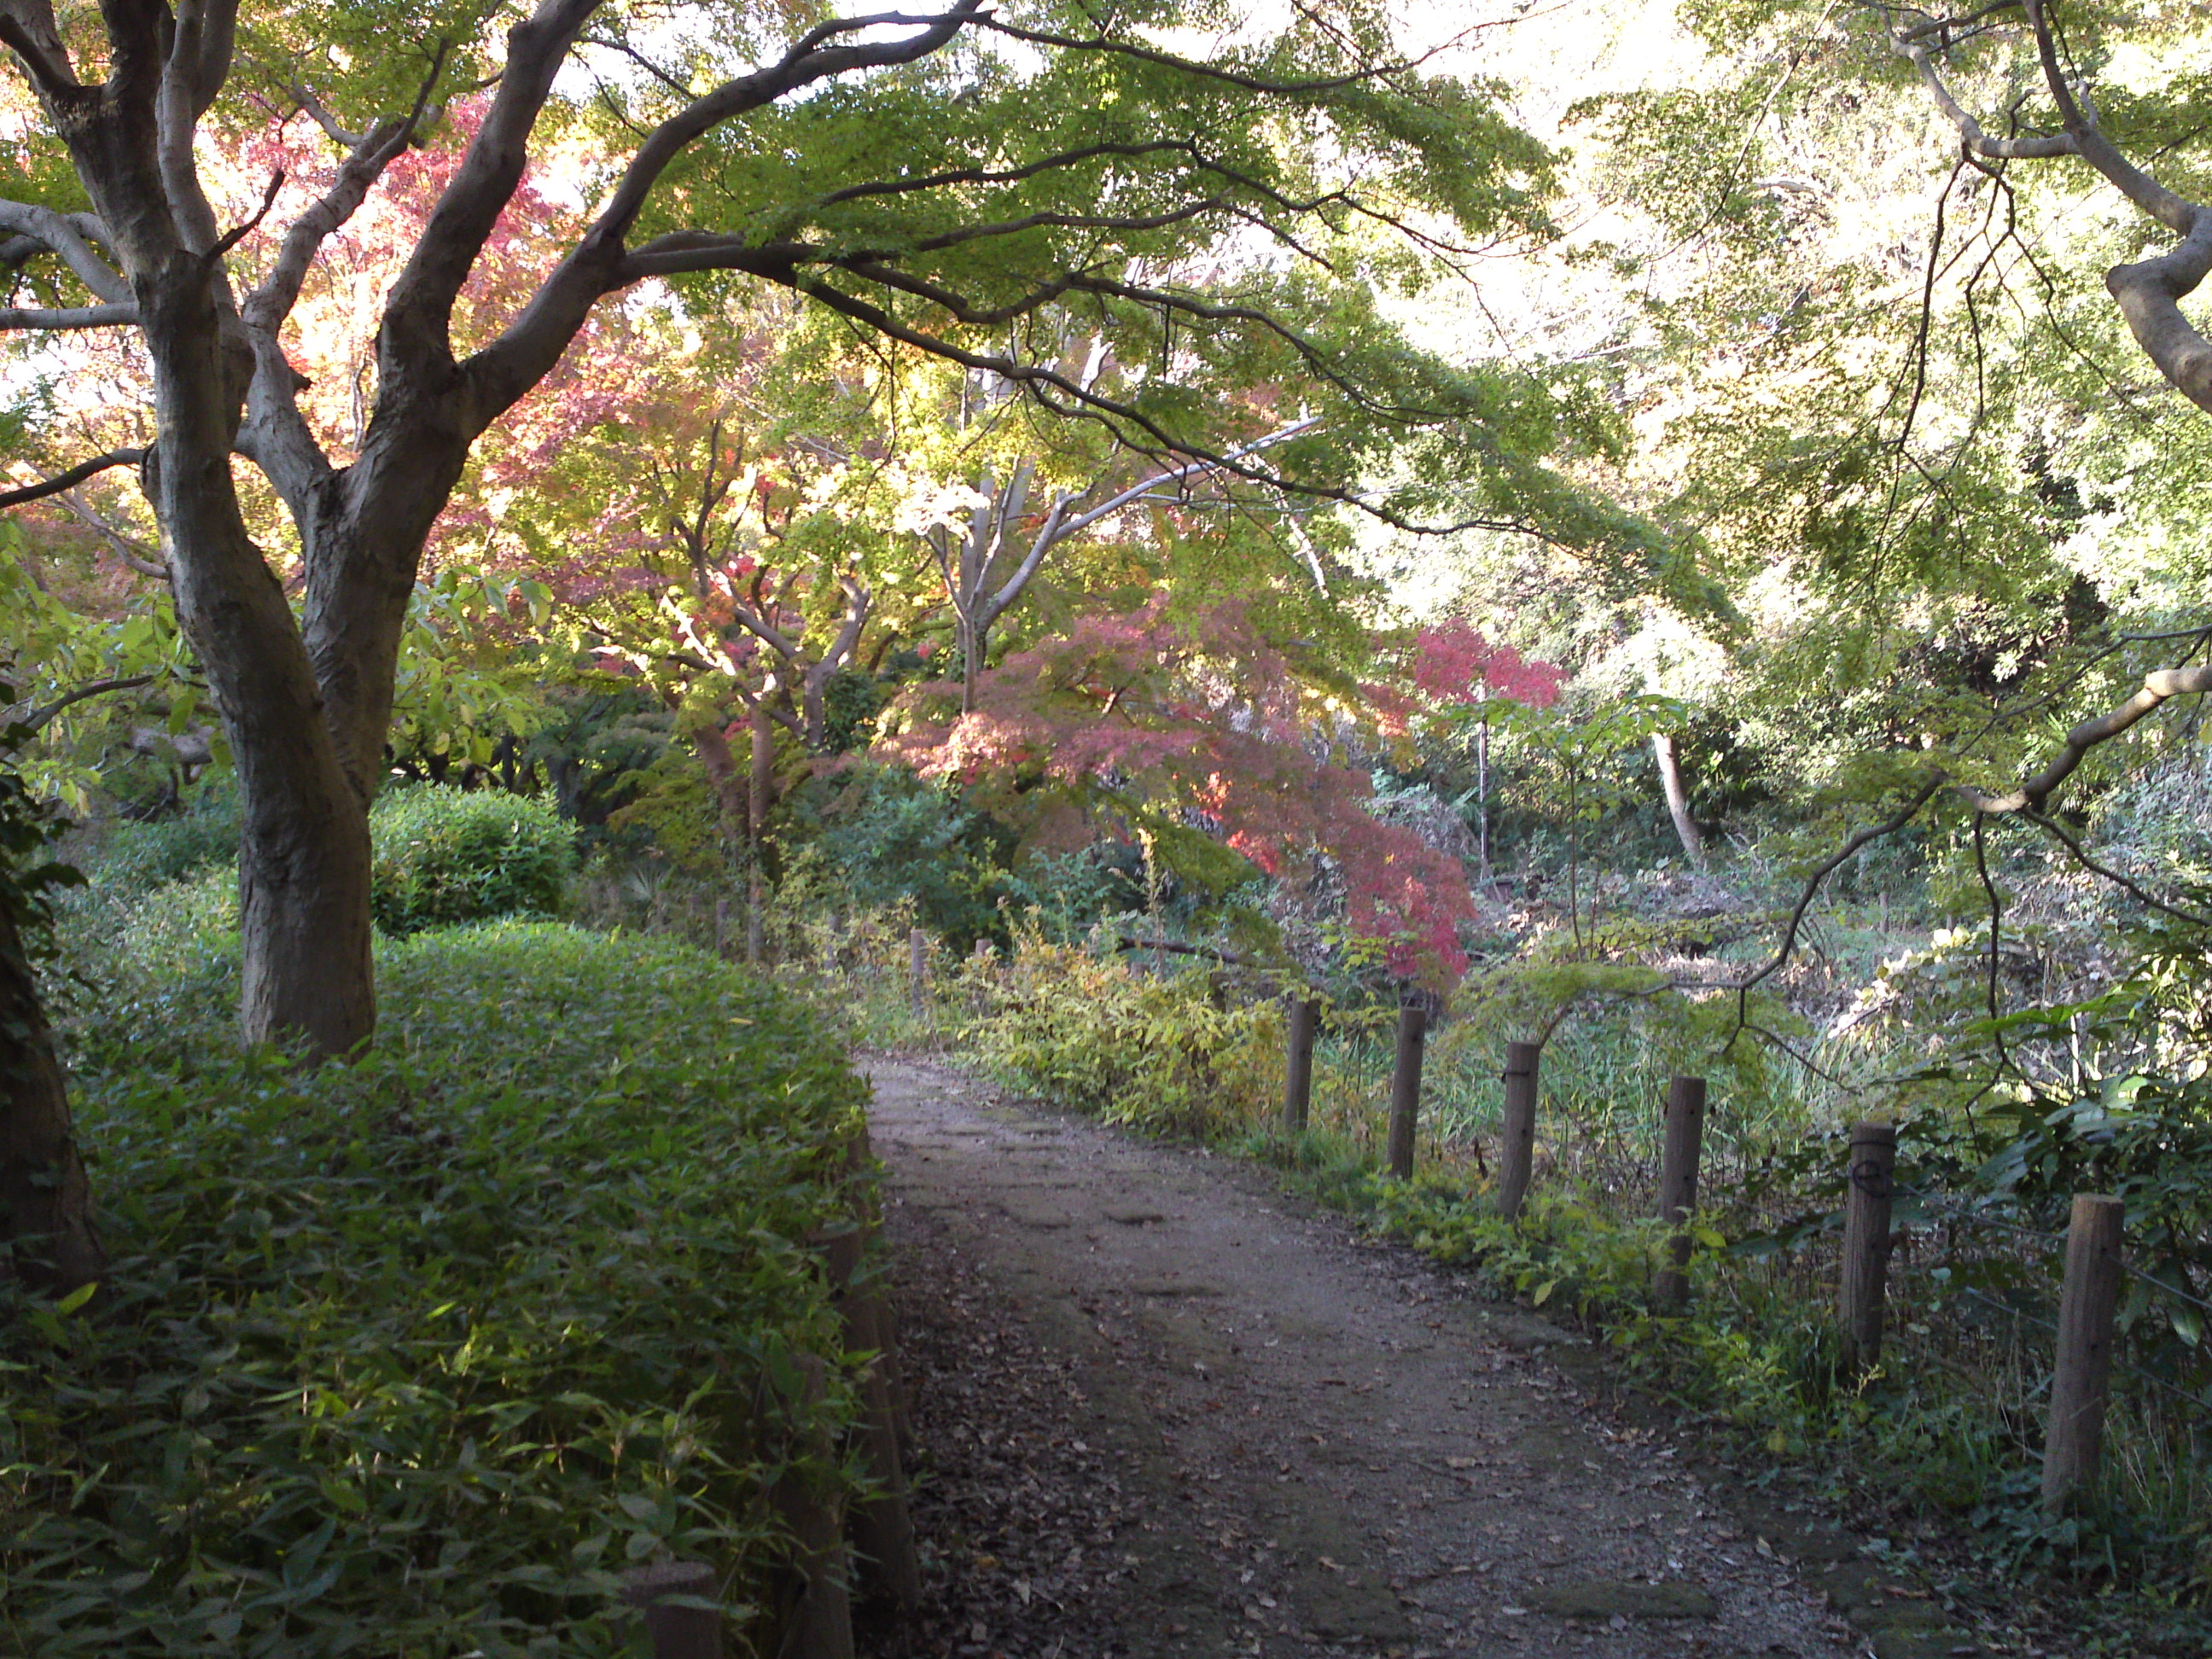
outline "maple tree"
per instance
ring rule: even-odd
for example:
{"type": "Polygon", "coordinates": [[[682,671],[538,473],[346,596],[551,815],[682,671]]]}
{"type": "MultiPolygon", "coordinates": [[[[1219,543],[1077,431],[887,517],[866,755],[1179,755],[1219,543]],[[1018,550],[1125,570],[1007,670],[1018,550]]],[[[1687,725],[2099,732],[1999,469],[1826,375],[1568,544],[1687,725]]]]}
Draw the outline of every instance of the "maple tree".
{"type": "Polygon", "coordinates": [[[0,211],[0,228],[35,252],[41,303],[0,311],[5,330],[133,329],[144,351],[154,441],[100,459],[138,466],[187,634],[207,673],[242,783],[243,1029],[343,1053],[374,1028],[365,811],[380,771],[404,615],[425,544],[483,432],[552,372],[603,298],[653,281],[752,282],[789,291],[890,338],[1003,377],[1035,398],[1101,421],[1138,444],[1341,500],[1357,491],[1224,458],[1193,430],[1177,355],[1298,373],[1372,427],[1451,432],[1454,456],[1413,467],[1384,511],[1414,512],[1452,497],[1491,519],[1512,519],[1559,422],[1540,383],[1523,374],[1443,374],[1389,348],[1391,331],[1311,276],[1322,242],[1358,263],[1360,240],[1396,227],[1439,245],[1534,225],[1547,160],[1474,90],[1395,54],[1380,20],[1356,7],[1313,10],[1196,63],[1157,44],[1172,7],[1097,20],[1076,7],[992,10],[972,0],[917,19],[890,13],[811,19],[705,5],[637,12],[599,0],[544,0],[526,13],[488,17],[433,6],[276,11],[227,0],[117,0],[94,33],[63,22],[46,0],[4,0],[0,35],[33,103],[37,165],[0,211]],[[349,448],[334,448],[312,422],[295,349],[301,300],[333,240],[413,147],[438,141],[443,100],[490,82],[481,119],[389,283],[374,296],[375,363],[349,448]],[[534,150],[566,139],[580,147],[580,211],[527,228],[544,259],[519,305],[472,318],[463,295],[515,205],[534,150]],[[1164,368],[1125,399],[1087,390],[1024,349],[1028,321],[1056,303],[1079,302],[1164,368]],[[305,113],[343,156],[306,192],[274,171],[257,203],[214,189],[200,155],[305,113]],[[296,618],[248,520],[233,457],[254,465],[283,507],[305,578],[296,618]],[[1219,292],[1190,281],[1181,263],[1231,234],[1269,240],[1304,272],[1257,265],[1219,292]],[[599,76],[592,97],[569,99],[562,72],[588,59],[599,76]]]}
{"type": "Polygon", "coordinates": [[[1455,860],[1367,810],[1372,790],[1368,775],[1312,748],[1316,718],[1339,700],[1295,665],[1240,603],[1226,600],[1184,615],[1164,594],[1128,613],[1087,615],[977,676],[971,700],[961,681],[934,681],[913,688],[889,717],[896,727],[877,750],[927,776],[957,780],[1004,811],[1031,819],[1033,841],[1143,836],[1166,865],[1218,891],[1256,874],[1275,878],[1284,894],[1323,881],[1340,885],[1340,925],[1348,939],[1379,949],[1391,974],[1441,988],[1468,965],[1458,930],[1474,914],[1464,872],[1455,860]]]}

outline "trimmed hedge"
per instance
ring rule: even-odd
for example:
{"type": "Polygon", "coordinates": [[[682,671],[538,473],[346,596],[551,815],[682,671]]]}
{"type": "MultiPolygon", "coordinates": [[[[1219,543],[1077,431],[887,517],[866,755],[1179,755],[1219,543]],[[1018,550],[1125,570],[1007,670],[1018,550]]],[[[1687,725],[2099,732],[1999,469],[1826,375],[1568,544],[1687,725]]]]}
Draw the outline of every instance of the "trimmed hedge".
{"type": "MultiPolygon", "coordinates": [[[[225,1018],[164,1034],[173,1069],[153,1070],[110,1038],[77,1103],[112,1266],[93,1307],[55,1306],[0,1290],[0,1652],[40,1655],[616,1655],[635,1624],[616,1611],[618,1572],[663,1552],[722,1564],[728,1613],[742,1634],[766,1640],[784,1543],[767,1494],[815,1429],[838,1435],[854,1407],[839,1370],[823,1404],[805,1406],[796,1355],[838,1355],[837,1326],[806,1237],[841,1215],[834,1183],[865,1090],[803,1006],[696,951],[541,924],[508,924],[390,941],[381,950],[382,1032],[362,1062],[304,1071],[236,1048],[225,1018]]],[[[801,1463],[822,1491],[844,1488],[848,1471],[801,1463]]]]}
{"type": "Polygon", "coordinates": [[[560,913],[575,860],[574,830],[549,804],[495,791],[469,792],[428,785],[393,789],[379,797],[371,811],[370,825],[374,848],[372,902],[377,926],[392,935],[503,917],[551,918],[560,913]]]}

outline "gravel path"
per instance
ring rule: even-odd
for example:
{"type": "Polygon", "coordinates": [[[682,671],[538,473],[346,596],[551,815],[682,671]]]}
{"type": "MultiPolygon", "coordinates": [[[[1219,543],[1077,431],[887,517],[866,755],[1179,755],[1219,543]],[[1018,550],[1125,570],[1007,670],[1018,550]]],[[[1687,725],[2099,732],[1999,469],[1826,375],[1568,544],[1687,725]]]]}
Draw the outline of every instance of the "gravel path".
{"type": "Polygon", "coordinates": [[[1091,1656],[1591,1656],[1591,1659],[1839,1658],[1863,1651],[1788,1564],[1746,1531],[1652,1432],[1607,1419],[1544,1354],[1562,1336],[1540,1320],[1474,1300],[1402,1252],[1361,1243],[1334,1219],[1310,1213],[1249,1167],[1146,1143],[1006,1099],[954,1069],[880,1056],[872,1060],[874,1148],[890,1169],[885,1215],[921,1456],[916,1521],[926,1546],[929,1603],[902,1650],[925,1655],[1085,1659],[1091,1656]]]}

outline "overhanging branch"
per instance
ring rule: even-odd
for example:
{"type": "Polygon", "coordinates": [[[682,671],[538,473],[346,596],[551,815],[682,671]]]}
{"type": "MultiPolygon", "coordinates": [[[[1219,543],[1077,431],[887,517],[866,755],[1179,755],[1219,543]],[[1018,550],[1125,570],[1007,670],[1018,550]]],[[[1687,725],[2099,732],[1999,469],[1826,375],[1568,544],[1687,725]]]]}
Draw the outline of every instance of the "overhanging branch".
{"type": "Polygon", "coordinates": [[[2107,713],[2076,725],[2065,734],[2061,754],[2045,769],[2005,794],[1988,794],[1966,786],[1959,786],[1957,793],[1980,815],[2033,814],[2041,812],[2053,793],[2076,769],[2091,749],[2121,734],[2174,696],[2212,690],[2212,665],[2157,670],[2148,675],[2136,695],[2107,713]]]}
{"type": "Polygon", "coordinates": [[[117,467],[139,465],[146,455],[143,448],[122,448],[87,460],[37,483],[0,492],[0,510],[63,493],[102,471],[117,467]]]}
{"type": "Polygon", "coordinates": [[[59,331],[134,325],[139,321],[138,307],[133,303],[55,308],[0,308],[0,331],[59,331]]]}

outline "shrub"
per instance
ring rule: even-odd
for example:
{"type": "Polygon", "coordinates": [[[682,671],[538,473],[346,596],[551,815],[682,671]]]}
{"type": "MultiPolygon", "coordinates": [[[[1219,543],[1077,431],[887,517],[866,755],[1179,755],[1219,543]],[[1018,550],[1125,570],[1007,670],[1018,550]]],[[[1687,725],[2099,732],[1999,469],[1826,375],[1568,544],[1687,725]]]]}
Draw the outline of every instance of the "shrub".
{"type": "Polygon", "coordinates": [[[75,853],[81,866],[94,884],[110,892],[135,895],[222,865],[236,866],[243,814],[234,779],[226,777],[203,781],[179,811],[146,820],[112,819],[98,828],[94,838],[75,853]]]}
{"type": "Polygon", "coordinates": [[[371,829],[376,848],[371,897],[377,924],[390,934],[407,934],[429,927],[505,917],[548,918],[559,913],[574,861],[574,831],[548,805],[499,792],[466,792],[439,786],[420,786],[395,790],[380,798],[371,812],[371,829]]]}
{"type": "MultiPolygon", "coordinates": [[[[837,1353],[835,1322],[807,1237],[840,1213],[832,1182],[864,1091],[799,1003],[691,950],[543,924],[502,924],[383,944],[380,1043],[359,1064],[306,1071],[236,1048],[227,1015],[188,1027],[180,1067],[109,1049],[80,1079],[79,1116],[112,1262],[95,1308],[52,1304],[0,1286],[0,1322],[11,1334],[0,1370],[0,1652],[28,1654],[603,1655],[626,1650],[616,1575],[663,1552],[715,1562],[745,1652],[768,1645],[781,1540],[766,1496],[813,1427],[842,1428],[851,1397],[835,1370],[827,1402],[805,1406],[793,1357],[837,1353]]],[[[847,1475],[814,1462],[801,1477],[842,1486],[847,1475]]]]}
{"type": "Polygon", "coordinates": [[[1147,1131],[1211,1139],[1247,1125],[1266,1110],[1280,1089],[1281,1018],[1274,1002],[1226,1006],[1203,970],[1151,975],[1126,963],[1025,933],[1018,936],[1012,964],[1002,971],[994,957],[973,957],[964,971],[964,987],[983,1012],[968,1035],[980,1057],[1023,1087],[1056,1102],[1147,1131]]]}

